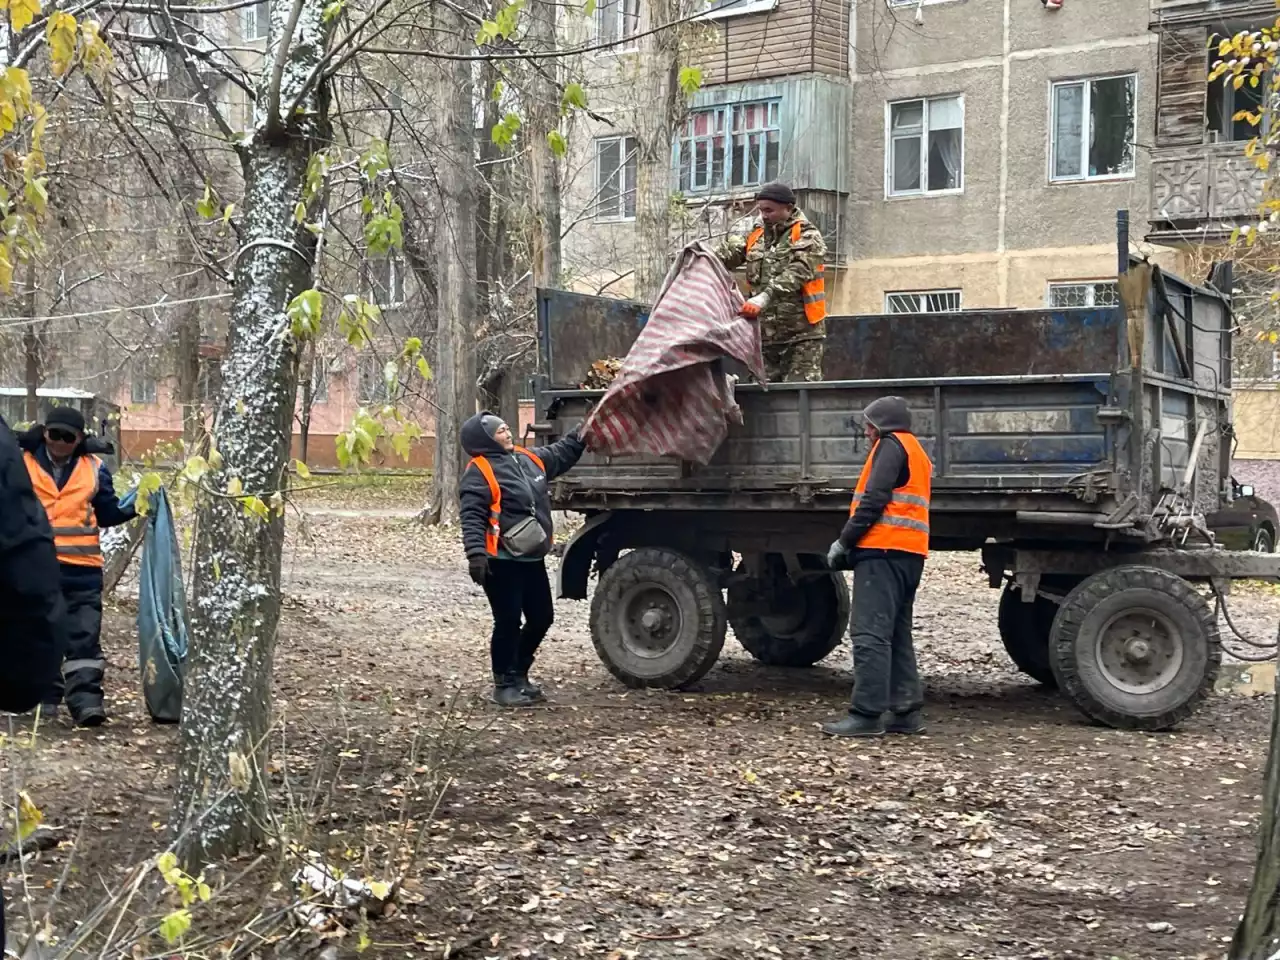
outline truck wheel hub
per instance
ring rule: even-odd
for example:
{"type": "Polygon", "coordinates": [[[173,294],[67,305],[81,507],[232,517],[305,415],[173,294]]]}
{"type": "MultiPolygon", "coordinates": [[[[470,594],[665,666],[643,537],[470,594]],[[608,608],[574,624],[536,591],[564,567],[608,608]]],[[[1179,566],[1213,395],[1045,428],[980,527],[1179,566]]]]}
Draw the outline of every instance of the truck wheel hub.
{"type": "Polygon", "coordinates": [[[1179,630],[1162,612],[1146,609],[1130,609],[1113,616],[1100,631],[1096,653],[1096,665],[1106,680],[1119,689],[1132,694],[1149,694],[1157,692],[1172,683],[1184,664],[1184,642],[1179,630]]]}
{"type": "Polygon", "coordinates": [[[683,628],[683,622],[678,601],[663,587],[650,583],[634,585],[624,596],[620,608],[622,641],[633,655],[648,658],[658,658],[670,651],[680,638],[683,628]]]}

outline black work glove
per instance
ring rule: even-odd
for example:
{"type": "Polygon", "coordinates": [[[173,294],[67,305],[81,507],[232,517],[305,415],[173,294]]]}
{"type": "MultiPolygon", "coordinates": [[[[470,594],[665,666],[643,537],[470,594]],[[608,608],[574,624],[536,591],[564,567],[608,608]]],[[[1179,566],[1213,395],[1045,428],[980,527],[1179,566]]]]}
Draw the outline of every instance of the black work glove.
{"type": "Polygon", "coordinates": [[[473,556],[468,559],[469,574],[473,582],[477,585],[483,587],[486,581],[488,572],[488,558],[484,556],[473,556]]]}

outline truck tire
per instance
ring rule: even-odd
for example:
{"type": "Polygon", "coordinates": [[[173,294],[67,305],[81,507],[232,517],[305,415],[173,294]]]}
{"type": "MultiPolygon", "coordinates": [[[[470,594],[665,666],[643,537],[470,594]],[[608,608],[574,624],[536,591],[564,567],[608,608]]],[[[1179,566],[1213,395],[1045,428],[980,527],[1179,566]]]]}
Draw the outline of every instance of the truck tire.
{"type": "MultiPolygon", "coordinates": [[[[1000,600],[998,611],[998,626],[1002,642],[1010,658],[1019,670],[1047,688],[1056,688],[1057,682],[1051,666],[1050,639],[1053,624],[1059,605],[1052,600],[1039,595],[1030,603],[1024,603],[1019,587],[1011,583],[1006,586],[1000,600]]],[[[1079,583],[1078,578],[1052,577],[1042,577],[1041,587],[1057,594],[1066,594],[1079,583]]]]}
{"type": "Polygon", "coordinates": [[[610,672],[627,687],[677,689],[703,678],[719,657],[725,640],[727,623],[724,599],[709,570],[684,554],[667,548],[640,548],[621,556],[601,577],[592,601],[590,625],[593,644],[598,656],[610,672]]]}
{"type": "Polygon", "coordinates": [[[1215,615],[1206,600],[1181,578],[1158,568],[1133,565],[1104,570],[1087,578],[1066,597],[1054,620],[1051,638],[1052,669],[1060,688],[1087,717],[1116,728],[1150,731],[1168,729],[1191,715],[1212,690],[1221,665],[1220,639],[1215,615]]]}
{"type": "MultiPolygon", "coordinates": [[[[771,585],[780,608],[776,613],[763,614],[740,609],[767,587],[759,580],[743,580],[732,583],[728,591],[728,610],[729,622],[738,641],[753,658],[765,665],[796,668],[813,666],[824,659],[838,647],[846,634],[851,606],[849,590],[843,575],[836,573],[793,584],[782,570],[780,581],[771,585]]],[[[800,563],[803,569],[824,570],[826,565],[822,558],[812,555],[801,555],[800,563]]]]}

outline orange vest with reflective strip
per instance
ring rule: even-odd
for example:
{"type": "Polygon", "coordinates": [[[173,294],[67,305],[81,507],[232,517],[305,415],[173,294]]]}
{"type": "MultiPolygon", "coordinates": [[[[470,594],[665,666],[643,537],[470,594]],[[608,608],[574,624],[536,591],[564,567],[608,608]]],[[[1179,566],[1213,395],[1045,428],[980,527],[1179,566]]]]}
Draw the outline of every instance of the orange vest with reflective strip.
{"type": "MultiPolygon", "coordinates": [[[[810,324],[816,324],[822,321],[826,315],[825,301],[824,264],[818,264],[816,268],[816,278],[803,284],[802,291],[805,316],[810,324]]],[[[757,227],[746,239],[746,251],[748,254],[764,235],[764,227],[757,227]]],[[[791,243],[799,242],[802,232],[802,225],[797,221],[791,228],[791,243]]]]}
{"type": "MultiPolygon", "coordinates": [[[[860,548],[892,550],[927,556],[929,544],[929,507],[931,495],[932,464],[917,438],[909,432],[894,432],[907,454],[909,477],[905,485],[892,491],[891,498],[878,522],[866,533],[856,546],[860,548]]],[[[876,448],[882,440],[877,440],[863,467],[850,508],[850,516],[854,513],[866,488],[876,448]]]]}
{"type": "Polygon", "coordinates": [[[31,452],[24,452],[24,460],[35,492],[46,511],[53,532],[58,562],[70,565],[102,568],[103,564],[98,525],[91,501],[98,490],[98,480],[101,461],[96,456],[84,455],[78,457],[64,486],[59,490],[56,482],[31,452]]]}
{"type": "MultiPolygon", "coordinates": [[[[498,556],[501,532],[500,527],[501,505],[501,490],[491,465],[486,456],[476,456],[469,462],[468,467],[473,465],[477,467],[488,484],[491,496],[491,507],[486,532],[485,543],[486,553],[493,557],[498,556]]],[[[529,450],[516,446],[512,452],[529,457],[545,474],[546,469],[542,460],[529,450]]]]}

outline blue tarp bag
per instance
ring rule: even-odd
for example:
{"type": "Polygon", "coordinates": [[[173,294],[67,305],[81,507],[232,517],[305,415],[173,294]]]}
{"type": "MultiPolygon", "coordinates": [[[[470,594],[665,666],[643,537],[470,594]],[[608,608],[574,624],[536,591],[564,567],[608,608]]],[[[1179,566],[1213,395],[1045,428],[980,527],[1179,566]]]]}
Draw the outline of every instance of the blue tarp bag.
{"type": "MultiPolygon", "coordinates": [[[[188,637],[185,596],[175,522],[165,492],[162,488],[150,494],[139,572],[139,595],[137,621],[139,646],[139,664],[146,707],[152,719],[159,722],[177,723],[181,716],[188,637]]],[[[136,491],[130,491],[121,501],[122,505],[136,500],[136,491]]]]}

